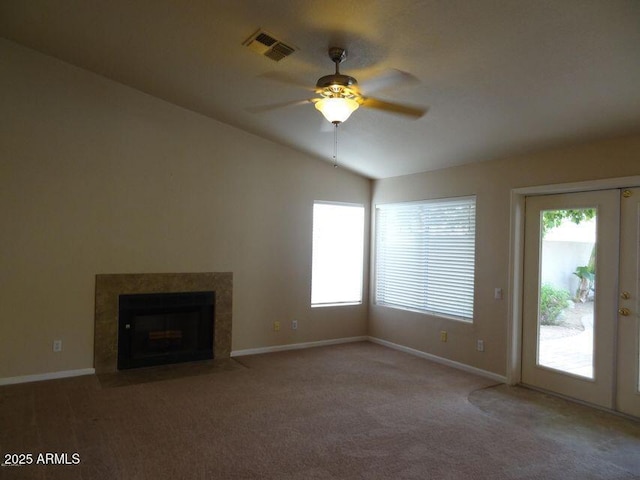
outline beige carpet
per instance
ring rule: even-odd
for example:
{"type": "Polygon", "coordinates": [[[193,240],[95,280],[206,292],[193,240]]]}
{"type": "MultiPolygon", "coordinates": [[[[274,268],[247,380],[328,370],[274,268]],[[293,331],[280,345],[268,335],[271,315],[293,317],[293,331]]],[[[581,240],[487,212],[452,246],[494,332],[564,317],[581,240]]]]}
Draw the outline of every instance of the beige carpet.
{"type": "Polygon", "coordinates": [[[367,342],[240,358],[235,368],[218,368],[188,376],[178,370],[177,379],[162,375],[161,380],[143,383],[113,382],[104,386],[93,376],[0,388],[0,454],[11,453],[79,453],[80,465],[35,465],[20,467],[0,467],[0,478],[57,479],[537,479],[640,479],[640,424],[520,388],[492,387],[494,382],[367,342]]]}

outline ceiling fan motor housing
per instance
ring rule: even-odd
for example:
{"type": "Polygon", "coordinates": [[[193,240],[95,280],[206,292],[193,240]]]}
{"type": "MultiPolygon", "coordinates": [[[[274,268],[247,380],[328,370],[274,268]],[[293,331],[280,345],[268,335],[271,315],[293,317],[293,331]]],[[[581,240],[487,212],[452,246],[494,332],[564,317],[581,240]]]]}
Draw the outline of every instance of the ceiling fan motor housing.
{"type": "Polygon", "coordinates": [[[317,82],[316,87],[322,89],[335,85],[343,87],[352,87],[357,85],[356,79],[352,77],[347,75],[337,74],[332,74],[321,77],[317,82]]]}
{"type": "Polygon", "coordinates": [[[331,59],[335,64],[336,70],[334,74],[324,76],[319,79],[316,84],[316,88],[321,95],[331,97],[340,96],[344,96],[348,97],[357,95],[357,83],[356,79],[350,76],[340,74],[339,70],[339,66],[347,57],[347,53],[345,49],[337,47],[331,47],[328,52],[331,59]]]}

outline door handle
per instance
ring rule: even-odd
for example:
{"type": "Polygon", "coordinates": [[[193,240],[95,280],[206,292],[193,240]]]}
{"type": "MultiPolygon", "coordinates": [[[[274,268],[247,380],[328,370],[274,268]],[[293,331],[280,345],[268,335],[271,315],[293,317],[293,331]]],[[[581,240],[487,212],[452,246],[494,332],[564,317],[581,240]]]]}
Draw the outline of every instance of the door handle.
{"type": "Polygon", "coordinates": [[[631,296],[629,292],[625,291],[623,291],[620,296],[622,299],[627,300],[631,298],[631,296]]]}
{"type": "Polygon", "coordinates": [[[627,308],[619,308],[618,311],[619,315],[624,316],[629,316],[630,314],[630,310],[627,308]]]}

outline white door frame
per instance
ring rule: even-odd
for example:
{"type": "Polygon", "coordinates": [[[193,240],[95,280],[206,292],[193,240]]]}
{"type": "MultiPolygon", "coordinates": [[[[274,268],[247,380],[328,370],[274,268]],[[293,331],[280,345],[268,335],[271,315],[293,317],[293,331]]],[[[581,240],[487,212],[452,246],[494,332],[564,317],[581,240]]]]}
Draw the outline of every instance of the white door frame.
{"type": "Polygon", "coordinates": [[[521,380],[522,331],[523,268],[524,262],[524,214],[525,197],[533,195],[568,193],[602,190],[617,189],[640,186],[640,176],[624,177],[569,183],[517,188],[511,190],[510,223],[509,280],[510,294],[508,298],[507,355],[506,378],[509,385],[519,384],[521,380]]]}

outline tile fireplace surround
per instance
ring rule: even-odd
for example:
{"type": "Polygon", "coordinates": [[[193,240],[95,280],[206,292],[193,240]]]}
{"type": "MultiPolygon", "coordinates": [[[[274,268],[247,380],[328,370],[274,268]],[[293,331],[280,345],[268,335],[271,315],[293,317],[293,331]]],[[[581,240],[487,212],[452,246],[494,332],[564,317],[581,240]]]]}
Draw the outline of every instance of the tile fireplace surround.
{"type": "Polygon", "coordinates": [[[233,274],[228,272],[220,273],[168,273],[146,274],[96,274],[94,349],[94,367],[97,374],[117,372],[118,342],[118,298],[120,294],[165,293],[208,291],[215,291],[214,355],[214,359],[229,359],[231,350],[233,274]]]}

